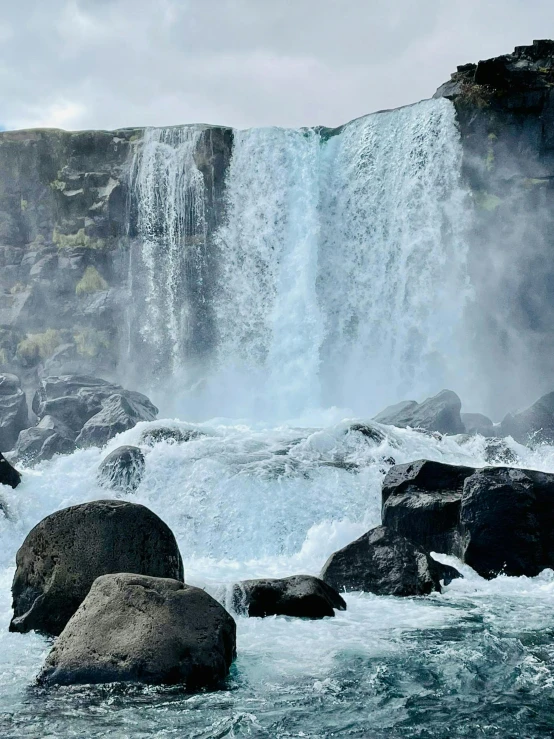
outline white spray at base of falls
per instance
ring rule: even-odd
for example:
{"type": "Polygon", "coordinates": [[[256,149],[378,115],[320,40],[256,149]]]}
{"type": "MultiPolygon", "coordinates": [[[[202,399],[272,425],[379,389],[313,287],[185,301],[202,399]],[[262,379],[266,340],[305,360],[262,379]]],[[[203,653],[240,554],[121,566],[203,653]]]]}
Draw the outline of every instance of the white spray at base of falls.
{"type": "MultiPolygon", "coordinates": [[[[180,381],[181,403],[171,409],[200,417],[220,416],[284,420],[301,417],[316,408],[347,407],[358,413],[372,413],[401,398],[422,398],[447,386],[459,392],[469,392],[461,364],[465,355],[463,313],[468,294],[464,232],[467,219],[466,194],[461,184],[462,153],[453,105],[443,98],[358,119],[335,133],[317,129],[255,129],[234,132],[233,152],[226,178],[226,215],[211,244],[217,264],[208,298],[214,319],[215,348],[211,359],[203,364],[203,381],[189,400],[180,381]]],[[[180,220],[192,212],[202,221],[202,176],[193,163],[198,131],[189,127],[181,129],[155,129],[147,134],[136,175],[139,233],[150,278],[146,332],[173,342],[171,370],[184,375],[191,356],[184,350],[188,296],[179,281],[183,253],[190,251],[180,220]]]]}

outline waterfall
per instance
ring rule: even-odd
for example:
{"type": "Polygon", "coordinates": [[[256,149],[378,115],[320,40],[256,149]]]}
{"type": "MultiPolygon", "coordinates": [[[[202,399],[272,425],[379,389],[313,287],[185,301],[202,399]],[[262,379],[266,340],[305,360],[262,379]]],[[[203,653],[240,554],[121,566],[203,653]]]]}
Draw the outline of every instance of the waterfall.
{"type": "Polygon", "coordinates": [[[461,146],[452,103],[443,98],[359,119],[334,132],[323,129],[255,129],[234,132],[233,152],[226,175],[225,218],[208,244],[206,233],[206,194],[203,180],[193,158],[201,128],[149,129],[134,166],[138,232],[149,282],[143,335],[169,356],[173,375],[183,371],[190,359],[185,348],[190,340],[190,283],[182,275],[210,249],[217,266],[209,292],[202,284],[199,291],[210,304],[215,327],[214,351],[203,367],[203,382],[194,403],[199,414],[288,419],[319,407],[338,406],[372,414],[390,402],[436,392],[446,385],[459,390],[463,375],[459,364],[463,351],[463,310],[468,295],[464,230],[467,217],[461,177],[461,146]]]}

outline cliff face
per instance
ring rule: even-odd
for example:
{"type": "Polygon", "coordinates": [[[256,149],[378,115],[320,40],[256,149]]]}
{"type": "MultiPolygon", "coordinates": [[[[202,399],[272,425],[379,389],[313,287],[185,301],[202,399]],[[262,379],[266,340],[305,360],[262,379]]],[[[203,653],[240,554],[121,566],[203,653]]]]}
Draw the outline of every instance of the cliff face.
{"type": "MultiPolygon", "coordinates": [[[[35,384],[38,374],[51,374],[61,371],[91,372],[114,378],[131,340],[125,327],[130,308],[140,313],[143,296],[139,288],[133,292],[134,307],[129,304],[129,285],[135,269],[135,285],[140,283],[141,269],[140,260],[130,260],[136,235],[136,214],[133,202],[130,173],[136,151],[144,134],[143,129],[127,129],[113,132],[89,131],[72,133],[56,130],[37,130],[0,133],[0,367],[23,376],[28,386],[35,384]]],[[[223,206],[222,189],[232,145],[232,131],[205,126],[198,139],[195,154],[196,165],[203,176],[207,205],[206,229],[211,232],[220,220],[223,206]]],[[[206,323],[199,315],[196,323],[206,323]]]]}
{"type": "Polygon", "coordinates": [[[535,41],[532,46],[517,47],[513,54],[459,67],[451,80],[440,87],[435,95],[449,97],[456,107],[464,153],[464,175],[471,191],[475,207],[475,215],[469,236],[469,271],[475,295],[470,323],[475,329],[477,374],[493,378],[492,386],[499,397],[527,397],[528,401],[552,388],[554,377],[554,128],[554,41],[535,41]]]}

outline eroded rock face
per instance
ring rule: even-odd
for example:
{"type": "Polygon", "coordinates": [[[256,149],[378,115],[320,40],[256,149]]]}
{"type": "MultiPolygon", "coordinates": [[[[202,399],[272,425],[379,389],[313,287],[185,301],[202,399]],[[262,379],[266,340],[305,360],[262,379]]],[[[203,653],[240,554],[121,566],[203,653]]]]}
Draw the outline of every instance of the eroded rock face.
{"type": "Polygon", "coordinates": [[[460,513],[464,480],[474,472],[474,468],[450,465],[427,460],[420,460],[415,462],[391,467],[383,482],[382,493],[383,506],[382,513],[383,525],[392,531],[411,540],[428,551],[435,551],[459,556],[461,552],[460,529],[460,513]]]}
{"type": "Polygon", "coordinates": [[[14,615],[10,624],[10,631],[25,632],[35,630],[51,635],[58,635],[83,601],[95,579],[101,575],[119,572],[125,572],[183,580],[183,565],[176,541],[170,529],[162,520],[146,507],[121,501],[101,500],[70,507],[56,512],[47,517],[31,530],[17,553],[16,560],[17,567],[12,587],[14,615]]]}
{"type": "Polygon", "coordinates": [[[102,576],[95,580],[85,600],[66,626],[48,656],[38,679],[43,684],[77,684],[123,682],[138,682],[154,684],[182,684],[189,690],[215,686],[226,677],[236,653],[236,629],[234,620],[220,604],[204,591],[175,580],[121,573],[102,576]]]}
{"type": "Polygon", "coordinates": [[[9,451],[13,449],[20,432],[28,426],[28,410],[25,395],[21,388],[18,377],[12,374],[0,374],[0,452],[5,451],[9,451]]]}
{"type": "Polygon", "coordinates": [[[132,493],[137,489],[141,482],[145,467],[145,460],[143,452],[137,447],[131,446],[123,446],[117,448],[106,457],[100,465],[98,472],[98,479],[100,484],[104,487],[126,493],[132,493]]]}
{"type": "Polygon", "coordinates": [[[238,613],[245,614],[251,617],[263,617],[277,615],[315,619],[326,617],[333,617],[335,609],[340,610],[346,610],[346,604],[341,596],[330,586],[318,578],[306,575],[299,575],[290,577],[277,579],[246,580],[236,584],[233,589],[233,608],[238,613]]]}
{"type": "Polygon", "coordinates": [[[530,407],[521,412],[513,414],[507,414],[500,424],[503,436],[511,436],[517,441],[523,444],[545,442],[550,443],[554,442],[554,391],[543,396],[530,407]]]}
{"type": "Polygon", "coordinates": [[[338,591],[361,591],[374,593],[378,595],[410,596],[425,595],[435,591],[441,592],[441,579],[446,584],[459,575],[454,569],[441,564],[430,557],[421,547],[383,526],[380,526],[368,532],[358,539],[330,556],[321,572],[321,579],[338,591]]]}
{"type": "Polygon", "coordinates": [[[422,429],[429,432],[436,432],[448,434],[455,434],[464,433],[465,429],[460,416],[461,400],[454,392],[447,390],[443,391],[419,404],[414,401],[405,401],[385,409],[376,416],[374,420],[384,424],[391,425],[403,428],[408,427],[422,429]]]}

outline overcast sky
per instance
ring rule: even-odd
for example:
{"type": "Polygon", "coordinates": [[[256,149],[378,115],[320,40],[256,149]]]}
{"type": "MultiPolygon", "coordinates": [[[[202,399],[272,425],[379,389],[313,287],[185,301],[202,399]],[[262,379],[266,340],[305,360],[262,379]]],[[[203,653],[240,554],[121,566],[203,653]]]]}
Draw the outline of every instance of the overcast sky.
{"type": "Polygon", "coordinates": [[[371,111],[404,105],[429,96],[460,64],[512,51],[514,46],[531,43],[534,38],[554,37],[554,0],[278,0],[0,0],[0,128],[51,126],[69,129],[98,128],[204,122],[246,127],[265,125],[299,126],[320,124],[334,126],[371,111]]]}

